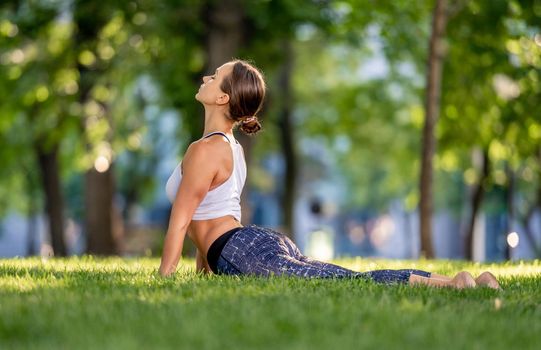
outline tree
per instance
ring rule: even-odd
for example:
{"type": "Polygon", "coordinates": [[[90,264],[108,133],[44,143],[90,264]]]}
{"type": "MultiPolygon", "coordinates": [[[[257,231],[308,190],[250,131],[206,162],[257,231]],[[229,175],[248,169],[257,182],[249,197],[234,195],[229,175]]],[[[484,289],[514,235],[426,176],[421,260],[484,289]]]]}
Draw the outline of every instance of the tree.
{"type": "Polygon", "coordinates": [[[438,118],[440,107],[441,81],[443,59],[445,54],[444,42],[443,42],[447,18],[447,0],[437,0],[434,10],[432,30],[430,41],[427,75],[425,111],[425,122],[423,132],[423,139],[421,163],[420,192],[420,223],[421,253],[428,258],[434,258],[434,253],[432,242],[432,231],[431,224],[433,208],[432,200],[432,179],[433,167],[432,163],[435,152],[436,142],[434,131],[438,118]]]}
{"type": "MultiPolygon", "coordinates": [[[[534,130],[537,124],[533,117],[538,107],[531,102],[535,98],[538,84],[528,78],[536,68],[535,63],[522,58],[531,56],[536,47],[533,38],[526,39],[539,23],[531,14],[533,5],[529,2],[483,1],[469,1],[448,23],[449,52],[444,71],[442,106],[443,113],[439,124],[441,152],[451,159],[462,169],[465,183],[471,187],[470,191],[465,239],[465,256],[472,259],[473,222],[481,210],[485,193],[505,187],[504,194],[513,186],[509,174],[520,170],[535,153],[538,142],[527,135],[528,129],[523,125],[532,125],[534,130]],[[519,46],[519,40],[527,45],[519,46]],[[471,157],[472,152],[478,156],[471,157]]],[[[507,213],[514,212],[511,203],[500,197],[497,202],[507,203],[507,213]]]]}
{"type": "MultiPolygon", "coordinates": [[[[64,209],[58,161],[58,149],[61,135],[66,126],[64,115],[65,104],[69,98],[53,95],[49,88],[52,84],[52,79],[61,72],[65,57],[63,50],[67,28],[58,20],[58,9],[50,4],[11,2],[3,3],[2,12],[6,19],[9,29],[6,36],[10,39],[5,47],[11,49],[11,62],[7,63],[8,73],[7,80],[1,84],[11,89],[12,93],[3,95],[11,97],[4,102],[4,119],[13,121],[7,130],[20,136],[17,142],[24,152],[33,152],[39,170],[41,186],[45,195],[44,199],[52,245],[55,255],[63,256],[67,254],[64,238],[64,209]],[[22,123],[14,122],[15,117],[22,118],[22,123]],[[57,39],[54,47],[47,45],[57,39]],[[28,125],[33,126],[28,130],[28,125]]],[[[35,211],[34,198],[29,199],[31,213],[35,211]]],[[[19,171],[28,172],[28,168],[19,169],[19,171]]],[[[8,168],[10,163],[4,163],[8,168]]],[[[31,190],[30,195],[36,195],[31,190]]]]}
{"type": "Polygon", "coordinates": [[[295,182],[297,181],[298,168],[297,164],[298,158],[296,147],[295,126],[293,122],[293,109],[294,103],[293,90],[291,81],[293,65],[293,51],[291,43],[287,38],[283,43],[283,50],[285,58],[279,73],[278,82],[279,93],[277,94],[280,101],[280,109],[278,121],[278,127],[281,138],[282,152],[285,159],[285,175],[284,179],[285,185],[283,190],[282,201],[285,231],[291,236],[293,236],[294,220],[294,207],[297,187],[295,182]]]}

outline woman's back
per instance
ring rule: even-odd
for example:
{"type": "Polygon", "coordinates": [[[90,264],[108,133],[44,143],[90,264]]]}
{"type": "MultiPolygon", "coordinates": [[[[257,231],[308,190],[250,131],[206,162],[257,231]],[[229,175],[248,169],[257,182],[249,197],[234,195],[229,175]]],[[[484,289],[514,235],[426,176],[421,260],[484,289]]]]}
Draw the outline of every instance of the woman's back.
{"type": "MultiPolygon", "coordinates": [[[[215,132],[204,136],[203,139],[216,135],[215,137],[221,135],[227,139],[232,151],[232,165],[229,177],[223,182],[219,184],[208,192],[194,213],[192,220],[205,220],[214,219],[228,215],[233,216],[239,223],[241,220],[241,212],[240,199],[242,191],[246,178],[246,165],[242,146],[234,139],[229,138],[223,133],[219,132],[215,132]]],[[[171,204],[174,200],[182,178],[181,163],[179,163],[169,178],[166,185],[166,192],[171,204]]],[[[208,159],[210,163],[216,159],[208,159]]]]}

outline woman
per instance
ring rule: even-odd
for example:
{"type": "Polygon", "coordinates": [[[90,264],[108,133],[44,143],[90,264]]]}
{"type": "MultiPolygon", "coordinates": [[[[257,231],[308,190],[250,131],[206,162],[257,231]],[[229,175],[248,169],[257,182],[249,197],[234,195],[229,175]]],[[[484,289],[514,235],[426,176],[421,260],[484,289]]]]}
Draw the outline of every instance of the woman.
{"type": "Polygon", "coordinates": [[[349,277],[370,278],[377,282],[419,284],[463,288],[481,285],[499,289],[498,281],[491,273],[485,272],[475,279],[467,272],[460,272],[453,278],[418,270],[380,270],[360,273],[335,265],[306,258],[288,237],[272,230],[255,226],[244,227],[240,224],[241,218],[240,198],[246,177],[246,166],[242,147],[233,137],[233,127],[238,126],[243,133],[254,134],[262,128],[256,116],[260,110],[265,96],[265,83],[261,73],[253,66],[239,59],[223,64],[212,76],[205,76],[195,98],[204,105],[205,113],[204,137],[189,146],[182,162],[177,166],[166,185],[166,191],[172,204],[171,215],[163,249],[163,253],[159,271],[162,276],[168,276],[174,272],[181,255],[185,234],[189,236],[197,248],[196,257],[197,271],[213,272],[222,274],[289,275],[303,277],[349,277]]]}

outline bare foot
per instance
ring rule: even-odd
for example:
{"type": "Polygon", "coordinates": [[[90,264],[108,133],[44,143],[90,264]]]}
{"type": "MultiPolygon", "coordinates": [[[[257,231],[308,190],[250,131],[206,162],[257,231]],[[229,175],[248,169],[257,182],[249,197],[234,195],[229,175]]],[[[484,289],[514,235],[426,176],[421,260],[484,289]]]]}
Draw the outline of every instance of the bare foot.
{"type": "Polygon", "coordinates": [[[475,279],[475,281],[479,286],[483,286],[494,289],[500,290],[502,289],[499,284],[499,283],[496,278],[493,274],[487,271],[485,271],[475,279]]]}
{"type": "Polygon", "coordinates": [[[468,288],[473,288],[477,286],[476,282],[473,277],[469,272],[463,271],[458,273],[457,274],[452,280],[451,280],[449,285],[452,287],[459,289],[468,288]]]}

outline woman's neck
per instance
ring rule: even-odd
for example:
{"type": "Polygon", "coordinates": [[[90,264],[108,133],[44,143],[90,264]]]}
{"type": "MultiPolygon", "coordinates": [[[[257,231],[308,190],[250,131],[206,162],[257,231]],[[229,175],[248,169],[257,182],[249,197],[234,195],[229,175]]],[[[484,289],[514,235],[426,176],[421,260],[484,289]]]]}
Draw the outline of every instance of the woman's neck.
{"type": "Polygon", "coordinates": [[[214,110],[210,111],[205,109],[205,123],[203,135],[206,135],[213,132],[222,132],[226,134],[232,135],[233,134],[232,130],[234,123],[228,119],[223,111],[219,110],[214,110]]]}

